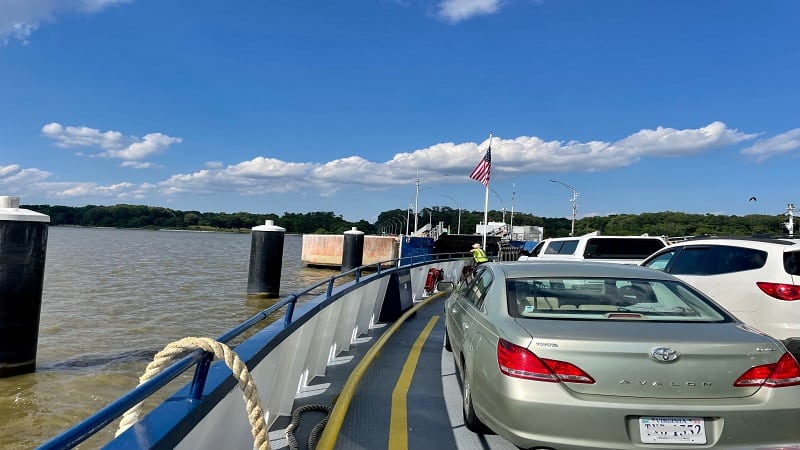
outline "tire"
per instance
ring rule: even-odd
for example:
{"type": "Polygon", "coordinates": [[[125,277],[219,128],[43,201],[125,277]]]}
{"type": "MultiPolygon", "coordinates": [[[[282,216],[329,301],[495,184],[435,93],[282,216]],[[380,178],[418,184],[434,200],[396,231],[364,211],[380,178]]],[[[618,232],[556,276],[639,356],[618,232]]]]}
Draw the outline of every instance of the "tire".
{"type": "Polygon", "coordinates": [[[445,350],[449,352],[452,352],[452,348],[448,332],[446,327],[445,326],[445,331],[444,346],[445,350]]]}
{"type": "Polygon", "coordinates": [[[472,400],[470,379],[466,371],[466,367],[462,364],[464,368],[462,372],[463,416],[465,425],[469,430],[478,434],[485,434],[489,431],[485,424],[482,423],[475,413],[472,400]]]}

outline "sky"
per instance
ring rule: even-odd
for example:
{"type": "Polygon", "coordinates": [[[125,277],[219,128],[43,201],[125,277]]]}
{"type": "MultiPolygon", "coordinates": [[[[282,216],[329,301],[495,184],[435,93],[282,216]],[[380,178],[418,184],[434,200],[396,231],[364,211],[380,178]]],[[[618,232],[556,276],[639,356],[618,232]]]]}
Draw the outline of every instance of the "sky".
{"type": "Polygon", "coordinates": [[[521,212],[544,217],[571,217],[574,191],[578,217],[670,211],[735,215],[785,213],[788,203],[800,203],[797,173],[800,161],[800,8],[798,0],[613,0],[350,0],[346,1],[204,0],[0,0],[0,195],[19,196],[23,205],[45,204],[69,206],[135,204],[205,212],[297,213],[331,211],[349,221],[375,221],[381,211],[442,207],[483,212],[488,191],[469,175],[492,145],[488,209],[521,212]]]}

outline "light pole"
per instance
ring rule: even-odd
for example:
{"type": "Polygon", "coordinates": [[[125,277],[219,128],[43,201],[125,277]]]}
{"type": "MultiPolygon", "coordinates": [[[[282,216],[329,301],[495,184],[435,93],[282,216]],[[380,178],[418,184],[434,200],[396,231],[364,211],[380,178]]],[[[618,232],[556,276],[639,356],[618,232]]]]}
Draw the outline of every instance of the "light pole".
{"type": "Polygon", "coordinates": [[[424,180],[420,180],[419,175],[416,176],[415,182],[416,186],[415,203],[414,216],[415,214],[415,234],[418,229],[419,200],[420,184],[429,181],[435,177],[428,178],[424,180]]]}
{"type": "Polygon", "coordinates": [[[572,226],[570,236],[574,236],[575,228],[575,223],[577,212],[577,206],[576,201],[580,193],[577,192],[576,189],[559,180],[552,180],[551,178],[550,182],[559,183],[571,190],[573,195],[571,199],[569,200],[572,204],[572,226]]]}
{"type": "Polygon", "coordinates": [[[432,177],[427,178],[423,180],[420,180],[418,172],[415,181],[416,188],[415,201],[415,207],[414,211],[415,219],[415,234],[419,226],[418,225],[419,199],[420,185],[421,184],[431,180],[435,178],[444,177],[448,176],[448,174],[444,174],[432,177]]]}
{"type": "Polygon", "coordinates": [[[409,200],[409,204],[407,209],[406,226],[406,236],[409,236],[410,216],[411,207],[411,203],[409,200]]]}
{"type": "Polygon", "coordinates": [[[452,197],[448,195],[441,195],[448,198],[449,198],[454,201],[457,207],[458,213],[458,225],[457,234],[459,234],[460,236],[461,218],[461,210],[459,205],[457,201],[452,197]]]}
{"type": "Polygon", "coordinates": [[[497,197],[501,203],[502,207],[502,219],[504,226],[505,224],[505,219],[506,205],[501,196],[494,189],[490,188],[490,189],[497,197]]]}
{"type": "Polygon", "coordinates": [[[400,223],[399,224],[400,228],[398,230],[398,235],[402,234],[402,222],[407,219],[404,219],[401,214],[396,214],[395,217],[399,219],[400,223]]]}

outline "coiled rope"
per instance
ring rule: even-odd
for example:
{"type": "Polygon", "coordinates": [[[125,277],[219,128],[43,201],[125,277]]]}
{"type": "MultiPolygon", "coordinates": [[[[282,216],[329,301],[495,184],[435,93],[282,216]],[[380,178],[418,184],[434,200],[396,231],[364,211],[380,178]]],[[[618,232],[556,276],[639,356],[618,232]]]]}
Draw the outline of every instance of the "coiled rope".
{"type": "MultiPolygon", "coordinates": [[[[171,343],[155,355],[154,359],[147,367],[144,374],[140,377],[139,384],[140,385],[152,378],[169,365],[172,360],[188,351],[199,348],[212,353],[219,359],[223,360],[230,369],[237,380],[245,401],[247,413],[256,449],[269,450],[267,426],[257,389],[248,369],[235,352],[226,345],[209,338],[197,337],[187,337],[171,343]]],[[[142,408],[142,403],[140,402],[125,413],[122,418],[116,436],[118,436],[128,428],[138,421],[142,408]]]]}
{"type": "Polygon", "coordinates": [[[332,406],[322,405],[306,405],[296,408],[292,413],[292,418],[290,423],[287,427],[285,433],[289,446],[290,450],[296,450],[299,448],[297,440],[294,434],[294,429],[298,426],[300,419],[300,415],[305,412],[312,411],[322,411],[327,413],[326,417],[314,426],[309,435],[307,449],[312,450],[316,448],[318,438],[328,421],[329,416],[332,410],[332,406]]]}

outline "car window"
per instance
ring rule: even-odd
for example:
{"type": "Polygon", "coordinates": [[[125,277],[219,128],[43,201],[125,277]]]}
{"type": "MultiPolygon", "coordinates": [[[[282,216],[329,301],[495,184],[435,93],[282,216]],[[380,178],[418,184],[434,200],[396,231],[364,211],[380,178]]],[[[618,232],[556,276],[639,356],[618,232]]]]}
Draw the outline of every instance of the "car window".
{"type": "Polygon", "coordinates": [[[535,246],[530,253],[530,256],[534,256],[534,257],[539,255],[543,247],[546,245],[547,241],[542,241],[535,246]]]}
{"type": "Polygon", "coordinates": [[[478,272],[472,282],[468,284],[463,296],[467,299],[467,301],[473,304],[479,309],[482,307],[486,293],[493,279],[491,271],[487,269],[478,272]]]}
{"type": "Polygon", "coordinates": [[[669,264],[672,259],[677,252],[677,248],[660,254],[654,257],[645,263],[643,266],[658,270],[664,271],[669,264]]]}
{"type": "Polygon", "coordinates": [[[652,238],[612,238],[594,238],[587,241],[584,257],[587,259],[644,259],[664,247],[665,245],[660,239],[652,238]]]}
{"type": "Polygon", "coordinates": [[[521,318],[544,318],[598,320],[647,320],[670,321],[731,321],[732,319],[707,299],[679,280],[653,280],[610,278],[518,278],[507,280],[506,288],[509,314],[521,318]]]}
{"type": "Polygon", "coordinates": [[[687,246],[675,257],[675,261],[670,269],[670,273],[678,275],[713,275],[738,272],[757,269],[763,267],[767,258],[767,252],[762,250],[732,246],[687,246]]]}
{"type": "Polygon", "coordinates": [[[796,276],[800,276],[800,251],[793,251],[791,252],[786,252],[783,257],[784,261],[784,267],[787,273],[796,276]]]}
{"type": "Polygon", "coordinates": [[[579,240],[564,240],[562,241],[555,241],[551,242],[549,246],[545,250],[545,254],[553,254],[570,255],[574,253],[577,247],[579,240]]]}

